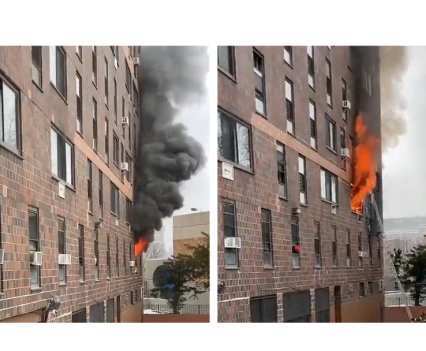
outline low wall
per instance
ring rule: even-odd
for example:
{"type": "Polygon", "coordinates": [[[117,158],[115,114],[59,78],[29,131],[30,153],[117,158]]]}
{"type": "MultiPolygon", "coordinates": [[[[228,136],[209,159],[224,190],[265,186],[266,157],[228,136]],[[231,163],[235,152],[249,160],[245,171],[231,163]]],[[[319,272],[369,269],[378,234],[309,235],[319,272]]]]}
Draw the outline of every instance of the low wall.
{"type": "Polygon", "coordinates": [[[178,314],[143,314],[143,322],[146,323],[209,323],[209,315],[200,315],[178,314]]]}
{"type": "MultiPolygon", "coordinates": [[[[410,321],[405,307],[385,307],[384,310],[384,322],[387,323],[409,323],[410,321]]],[[[412,306],[414,307],[410,307],[411,315],[412,313],[413,318],[419,318],[422,312],[426,312],[426,307],[422,306],[412,306]]]]}
{"type": "Polygon", "coordinates": [[[141,323],[142,321],[142,316],[143,304],[141,300],[140,302],[134,305],[121,313],[121,323],[141,323]]]}

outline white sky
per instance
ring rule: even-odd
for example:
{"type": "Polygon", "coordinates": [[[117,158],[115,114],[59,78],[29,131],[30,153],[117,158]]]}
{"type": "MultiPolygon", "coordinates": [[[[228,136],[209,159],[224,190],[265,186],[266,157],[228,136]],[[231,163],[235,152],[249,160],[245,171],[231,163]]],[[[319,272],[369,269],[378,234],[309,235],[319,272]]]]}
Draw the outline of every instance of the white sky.
{"type": "Polygon", "coordinates": [[[406,115],[407,125],[407,133],[401,137],[396,148],[388,151],[383,157],[384,168],[383,173],[384,218],[426,216],[426,47],[408,47],[409,65],[405,75],[402,90],[407,103],[406,115]]]}
{"type": "MultiPolygon", "coordinates": [[[[206,78],[206,91],[205,100],[195,101],[193,105],[182,110],[179,116],[177,116],[176,121],[184,124],[188,129],[188,133],[202,144],[207,158],[205,166],[201,171],[188,181],[183,183],[181,187],[181,191],[184,198],[184,206],[180,209],[175,211],[174,215],[179,215],[192,213],[191,208],[195,208],[202,211],[209,211],[210,203],[210,182],[209,161],[208,157],[210,153],[209,149],[210,145],[210,123],[209,119],[210,113],[210,88],[208,84],[210,80],[209,76],[213,72],[209,72],[206,78]]],[[[173,240],[173,221],[171,217],[163,220],[165,231],[164,235],[167,253],[169,256],[172,252],[173,240]]],[[[209,57],[212,58],[212,52],[209,46],[209,57]]]]}

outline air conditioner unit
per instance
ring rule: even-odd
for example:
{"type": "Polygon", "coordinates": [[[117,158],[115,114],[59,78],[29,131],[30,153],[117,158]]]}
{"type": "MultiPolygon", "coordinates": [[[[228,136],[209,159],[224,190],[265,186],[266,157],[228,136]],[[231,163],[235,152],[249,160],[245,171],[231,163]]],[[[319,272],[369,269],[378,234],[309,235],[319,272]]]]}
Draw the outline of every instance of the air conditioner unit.
{"type": "Polygon", "coordinates": [[[122,117],[122,125],[129,125],[129,118],[127,117],[122,117]]]}
{"type": "Polygon", "coordinates": [[[224,243],[225,248],[240,249],[241,247],[241,238],[235,237],[227,237],[229,238],[225,238],[224,243]]]}
{"type": "Polygon", "coordinates": [[[69,254],[59,254],[58,257],[58,264],[61,265],[70,265],[71,263],[71,255],[69,254]]]}
{"type": "Polygon", "coordinates": [[[358,257],[364,257],[364,252],[362,251],[358,251],[358,257]]]}
{"type": "Polygon", "coordinates": [[[351,109],[351,104],[349,100],[344,100],[342,103],[342,107],[346,109],[351,109]]]}
{"type": "Polygon", "coordinates": [[[350,150],[347,148],[342,148],[341,151],[341,155],[342,157],[346,157],[349,158],[350,156],[350,150]]]}
{"type": "Polygon", "coordinates": [[[136,65],[136,66],[140,64],[140,60],[139,57],[134,57],[133,60],[134,65],[136,65]]]}
{"type": "Polygon", "coordinates": [[[0,249],[0,264],[1,266],[4,262],[4,250],[2,249],[0,249]]]}
{"type": "Polygon", "coordinates": [[[337,214],[337,206],[335,205],[331,205],[331,213],[335,215],[337,214]]]}
{"type": "Polygon", "coordinates": [[[30,253],[30,264],[34,266],[41,266],[42,264],[42,252],[32,251],[30,253]]]}
{"type": "Polygon", "coordinates": [[[129,164],[126,162],[121,162],[120,167],[121,171],[129,171],[129,164]]]}
{"type": "Polygon", "coordinates": [[[129,265],[130,267],[134,267],[135,265],[135,261],[129,261],[129,265]]]}

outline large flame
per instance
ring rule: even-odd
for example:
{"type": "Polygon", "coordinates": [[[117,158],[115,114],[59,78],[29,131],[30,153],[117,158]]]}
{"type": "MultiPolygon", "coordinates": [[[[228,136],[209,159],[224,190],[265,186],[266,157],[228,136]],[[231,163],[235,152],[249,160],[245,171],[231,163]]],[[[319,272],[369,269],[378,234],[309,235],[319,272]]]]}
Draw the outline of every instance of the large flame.
{"type": "Polygon", "coordinates": [[[362,213],[362,207],[365,196],[372,192],[376,184],[376,165],[374,161],[374,147],[379,140],[373,136],[369,134],[367,127],[362,122],[362,117],[360,114],[356,120],[355,130],[356,134],[356,145],[353,151],[353,167],[351,197],[351,208],[353,212],[360,214],[362,213]]]}
{"type": "Polygon", "coordinates": [[[145,237],[140,239],[135,243],[134,247],[134,251],[135,257],[138,257],[147,247],[149,243],[149,241],[148,237],[145,237]]]}

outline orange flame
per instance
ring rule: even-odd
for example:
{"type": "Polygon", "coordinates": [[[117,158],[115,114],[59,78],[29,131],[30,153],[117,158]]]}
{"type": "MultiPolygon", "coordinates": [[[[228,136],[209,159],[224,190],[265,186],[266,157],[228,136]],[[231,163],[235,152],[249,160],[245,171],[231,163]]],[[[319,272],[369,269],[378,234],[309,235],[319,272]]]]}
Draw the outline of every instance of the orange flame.
{"type": "Polygon", "coordinates": [[[353,174],[352,176],[353,182],[351,190],[351,208],[353,212],[360,214],[362,213],[362,207],[365,196],[372,192],[376,184],[376,166],[373,157],[373,153],[375,145],[379,140],[369,134],[366,126],[362,122],[362,117],[360,114],[356,120],[355,130],[356,134],[356,146],[353,153],[353,174]]]}
{"type": "Polygon", "coordinates": [[[147,247],[149,243],[149,239],[146,237],[140,239],[135,243],[134,247],[134,251],[135,257],[138,257],[147,247]]]}

